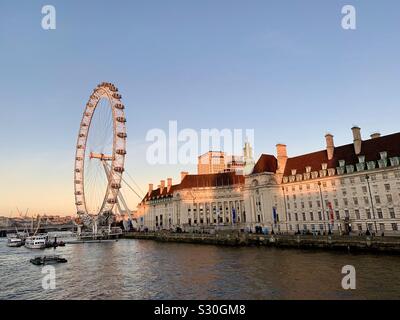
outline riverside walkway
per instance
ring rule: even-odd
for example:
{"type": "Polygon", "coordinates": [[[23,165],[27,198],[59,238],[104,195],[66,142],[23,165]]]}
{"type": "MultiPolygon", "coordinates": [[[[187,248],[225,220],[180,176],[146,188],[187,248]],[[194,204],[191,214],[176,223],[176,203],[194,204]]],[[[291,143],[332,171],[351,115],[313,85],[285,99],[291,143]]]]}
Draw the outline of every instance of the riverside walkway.
{"type": "Polygon", "coordinates": [[[317,249],[374,252],[383,252],[400,254],[400,237],[380,236],[363,236],[325,235],[321,236],[305,235],[268,235],[237,232],[208,234],[196,233],[145,232],[131,232],[125,234],[123,238],[153,240],[157,241],[220,245],[237,246],[262,246],[284,248],[317,249]]]}

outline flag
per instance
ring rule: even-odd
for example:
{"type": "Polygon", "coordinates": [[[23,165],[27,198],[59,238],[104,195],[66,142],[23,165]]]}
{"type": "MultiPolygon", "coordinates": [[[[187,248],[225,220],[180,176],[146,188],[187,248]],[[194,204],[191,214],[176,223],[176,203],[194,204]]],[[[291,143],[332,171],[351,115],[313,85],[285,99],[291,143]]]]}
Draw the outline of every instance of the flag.
{"type": "Polygon", "coordinates": [[[236,222],[236,212],[235,208],[232,208],[232,219],[234,225],[236,222]]]}
{"type": "Polygon", "coordinates": [[[276,209],[277,208],[273,207],[273,217],[274,225],[276,225],[277,221],[277,214],[276,209]]]}
{"type": "Polygon", "coordinates": [[[335,224],[334,223],[334,214],[331,202],[328,202],[328,206],[330,215],[331,225],[335,224]]]}

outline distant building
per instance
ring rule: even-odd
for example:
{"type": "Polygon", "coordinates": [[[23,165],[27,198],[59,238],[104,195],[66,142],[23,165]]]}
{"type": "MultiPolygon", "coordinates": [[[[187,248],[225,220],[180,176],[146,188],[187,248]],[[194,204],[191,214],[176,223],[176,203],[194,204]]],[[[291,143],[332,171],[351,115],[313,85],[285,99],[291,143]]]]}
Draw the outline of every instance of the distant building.
{"type": "Polygon", "coordinates": [[[255,164],[253,157],[253,151],[251,146],[249,142],[246,142],[243,151],[243,155],[240,156],[236,155],[226,155],[226,153],[221,151],[210,151],[198,157],[198,174],[210,174],[228,172],[234,171],[238,174],[247,174],[251,172],[255,164]]]}
{"type": "Polygon", "coordinates": [[[198,174],[208,174],[219,173],[224,171],[226,167],[225,160],[225,153],[220,151],[210,151],[198,157],[198,174]]]}
{"type": "MultiPolygon", "coordinates": [[[[257,226],[276,231],[326,233],[330,231],[337,233],[360,232],[365,233],[368,229],[370,233],[399,235],[400,213],[400,133],[383,136],[376,134],[371,135],[370,139],[362,140],[360,127],[352,127],[353,143],[336,147],[331,133],[325,136],[326,149],[294,157],[288,157],[286,145],[280,144],[276,145],[277,156],[263,154],[252,168],[251,172],[240,175],[236,171],[193,175],[182,173],[180,184],[173,185],[170,178],[167,185],[162,181],[159,188],[155,189],[150,184],[148,192],[138,207],[138,214],[141,228],[152,230],[173,229],[179,227],[185,230],[223,228],[253,229],[257,226]]],[[[252,152],[248,146],[244,153],[243,161],[249,160],[252,152]]]]}

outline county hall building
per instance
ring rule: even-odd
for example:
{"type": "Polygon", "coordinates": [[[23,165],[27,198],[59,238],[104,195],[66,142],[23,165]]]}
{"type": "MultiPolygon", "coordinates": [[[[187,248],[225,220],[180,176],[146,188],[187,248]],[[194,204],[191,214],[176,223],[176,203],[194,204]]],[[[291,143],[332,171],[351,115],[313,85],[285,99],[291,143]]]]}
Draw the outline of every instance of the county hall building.
{"type": "MultiPolygon", "coordinates": [[[[294,157],[288,157],[286,145],[280,144],[276,145],[276,155],[263,154],[255,164],[251,156],[252,151],[249,144],[245,144],[242,171],[232,170],[220,168],[220,172],[193,175],[183,172],[179,184],[172,184],[172,179],[162,181],[156,189],[150,184],[146,195],[138,206],[138,221],[141,229],[154,230],[175,230],[179,228],[186,231],[225,229],[255,230],[257,226],[269,231],[280,232],[346,233],[351,231],[357,233],[369,231],[380,235],[399,234],[398,230],[400,222],[400,133],[383,136],[377,133],[366,140],[362,140],[360,127],[352,127],[353,143],[335,147],[333,136],[329,134],[325,135],[326,149],[294,157]]],[[[202,166],[202,172],[213,171],[202,166]]]]}

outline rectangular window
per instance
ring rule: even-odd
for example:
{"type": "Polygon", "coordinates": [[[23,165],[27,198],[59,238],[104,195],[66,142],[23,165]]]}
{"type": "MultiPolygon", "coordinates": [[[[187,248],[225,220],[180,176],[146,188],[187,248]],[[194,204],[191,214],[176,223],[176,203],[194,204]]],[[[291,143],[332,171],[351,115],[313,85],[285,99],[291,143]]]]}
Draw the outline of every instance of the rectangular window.
{"type": "Polygon", "coordinates": [[[393,201],[392,194],[387,194],[386,197],[387,197],[387,201],[388,203],[392,203],[393,201]]]}
{"type": "Polygon", "coordinates": [[[381,208],[378,208],[377,211],[378,217],[379,219],[383,219],[383,213],[381,208]]]}
{"type": "Polygon", "coordinates": [[[394,208],[389,208],[389,214],[391,219],[395,219],[396,217],[395,216],[395,212],[394,208]]]}
{"type": "Polygon", "coordinates": [[[385,226],[384,223],[380,223],[379,225],[380,231],[384,231],[385,230],[385,226]]]}
{"type": "Polygon", "coordinates": [[[380,198],[380,196],[379,195],[375,195],[375,202],[376,204],[380,204],[381,203],[380,198]]]}
{"type": "Polygon", "coordinates": [[[306,214],[304,213],[302,213],[303,221],[306,221],[306,214]]]}
{"type": "Polygon", "coordinates": [[[340,220],[340,214],[339,210],[336,210],[335,213],[337,221],[338,220],[340,220]]]}
{"type": "Polygon", "coordinates": [[[310,220],[313,221],[314,221],[314,217],[313,212],[310,212],[310,220]]]}
{"type": "Polygon", "coordinates": [[[337,208],[338,204],[339,206],[338,199],[334,199],[334,204],[337,208]]]}
{"type": "Polygon", "coordinates": [[[356,197],[354,197],[353,200],[355,206],[358,206],[358,198],[356,197]]]}
{"type": "Polygon", "coordinates": [[[348,206],[348,199],[346,198],[343,199],[344,205],[344,206],[348,206]]]}
{"type": "Polygon", "coordinates": [[[322,214],[319,210],[318,215],[319,220],[322,220],[322,214]]]}
{"type": "Polygon", "coordinates": [[[398,231],[398,227],[397,223],[392,223],[391,226],[392,226],[392,230],[394,231],[398,231]]]}
{"type": "Polygon", "coordinates": [[[358,231],[362,231],[363,229],[362,228],[362,224],[358,224],[357,227],[358,227],[358,231]]]}
{"type": "Polygon", "coordinates": [[[364,196],[364,203],[367,205],[369,205],[369,198],[366,196],[364,196]]]}
{"type": "Polygon", "coordinates": [[[391,184],[386,184],[384,185],[385,187],[385,191],[388,192],[391,190],[390,185],[391,184]]]}
{"type": "Polygon", "coordinates": [[[366,186],[362,186],[362,189],[363,193],[367,193],[367,187],[366,186]]]}
{"type": "Polygon", "coordinates": [[[359,210],[355,210],[355,215],[357,220],[360,220],[360,211],[359,210]]]}
{"type": "Polygon", "coordinates": [[[295,220],[298,221],[298,213],[295,213],[295,220]]]}
{"type": "Polygon", "coordinates": [[[366,213],[367,219],[371,219],[371,210],[370,209],[366,209],[366,213]]]}
{"type": "Polygon", "coordinates": [[[312,201],[309,201],[309,208],[312,208],[312,201]]]}

